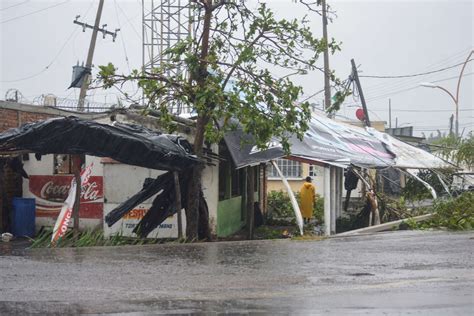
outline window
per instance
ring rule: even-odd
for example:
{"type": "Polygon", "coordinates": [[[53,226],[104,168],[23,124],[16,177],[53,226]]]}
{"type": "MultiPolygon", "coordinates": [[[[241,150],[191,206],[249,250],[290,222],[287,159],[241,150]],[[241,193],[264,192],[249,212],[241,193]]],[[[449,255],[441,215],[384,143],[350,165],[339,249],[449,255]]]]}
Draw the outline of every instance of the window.
{"type": "MultiPolygon", "coordinates": [[[[296,178],[300,179],[302,176],[302,166],[300,162],[286,159],[277,159],[276,162],[278,166],[285,178],[296,178]]],[[[273,166],[274,165],[270,165],[269,176],[271,178],[278,178],[280,177],[277,171],[273,166]]]]}
{"type": "Polygon", "coordinates": [[[54,170],[53,174],[74,174],[74,161],[78,161],[78,162],[81,166],[85,161],[85,155],[80,155],[79,159],[80,157],[80,160],[73,159],[74,155],[64,154],[54,154],[54,170]]]}
{"type": "Polygon", "coordinates": [[[65,154],[55,154],[54,157],[54,174],[72,174],[73,172],[71,155],[65,154]]]}
{"type": "Polygon", "coordinates": [[[317,167],[314,165],[309,165],[309,176],[312,177],[316,177],[317,175],[317,167]]]}

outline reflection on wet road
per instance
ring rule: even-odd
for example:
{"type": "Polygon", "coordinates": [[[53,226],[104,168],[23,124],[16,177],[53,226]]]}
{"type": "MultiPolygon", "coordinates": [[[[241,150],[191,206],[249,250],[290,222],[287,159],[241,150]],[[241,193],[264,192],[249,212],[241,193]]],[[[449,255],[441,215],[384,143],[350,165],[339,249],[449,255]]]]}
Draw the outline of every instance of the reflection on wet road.
{"type": "Polygon", "coordinates": [[[51,313],[77,314],[84,313],[116,313],[125,315],[214,313],[315,314],[360,314],[369,315],[411,313],[421,315],[471,314],[474,307],[473,233],[421,232],[392,232],[383,234],[346,238],[337,238],[320,241],[269,241],[186,244],[70,249],[12,250],[0,242],[0,314],[51,313]]]}

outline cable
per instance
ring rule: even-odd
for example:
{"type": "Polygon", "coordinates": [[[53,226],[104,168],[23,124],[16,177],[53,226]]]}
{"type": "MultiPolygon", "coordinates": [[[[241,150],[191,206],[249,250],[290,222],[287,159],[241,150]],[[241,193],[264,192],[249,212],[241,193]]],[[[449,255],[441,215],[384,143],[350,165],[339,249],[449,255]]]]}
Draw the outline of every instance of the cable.
{"type": "MultiPolygon", "coordinates": [[[[48,65],[43,69],[40,71],[32,75],[18,79],[12,80],[0,80],[0,82],[8,83],[13,82],[17,82],[27,80],[36,77],[40,75],[46,71],[49,70],[50,66],[55,62],[62,52],[75,33],[79,30],[78,28],[74,28],[73,32],[69,35],[64,43],[58,52],[48,65]]],[[[91,1],[91,3],[88,8],[84,15],[86,17],[91,8],[94,1],[91,1]]]]}
{"type": "Polygon", "coordinates": [[[125,24],[123,26],[130,24],[133,30],[139,39],[142,40],[142,36],[139,33],[135,28],[133,24],[130,23],[131,21],[140,15],[141,15],[141,13],[132,17],[129,18],[125,12],[117,2],[116,5],[120,10],[127,20],[125,24]]]}
{"type": "Polygon", "coordinates": [[[30,1],[31,0],[26,0],[26,1],[16,4],[10,6],[5,8],[1,8],[0,11],[2,11],[15,7],[19,6],[26,3],[30,1]]]}
{"type": "Polygon", "coordinates": [[[48,65],[43,69],[40,71],[32,75],[18,79],[12,80],[0,80],[0,82],[4,82],[6,83],[22,81],[30,79],[38,76],[49,69],[52,64],[56,61],[59,56],[73,36],[79,29],[75,28],[71,34],[68,37],[58,52],[48,65]]]}
{"type": "Polygon", "coordinates": [[[20,16],[9,19],[2,21],[0,21],[0,24],[2,24],[10,22],[28,16],[53,8],[64,4],[70,2],[70,0],[66,0],[66,1],[53,5],[48,7],[31,12],[20,16]]]}
{"type": "Polygon", "coordinates": [[[301,101],[298,102],[303,103],[307,101],[317,95],[323,92],[324,92],[325,89],[324,88],[320,90],[313,94],[301,101]]]}
{"type": "MultiPolygon", "coordinates": [[[[423,72],[429,71],[444,67],[448,65],[465,61],[465,57],[467,53],[472,51],[473,46],[469,46],[469,48],[466,48],[454,54],[449,57],[442,59],[436,62],[429,65],[423,69],[419,69],[423,72]]],[[[417,80],[417,76],[412,78],[403,80],[403,79],[393,81],[390,83],[389,90],[395,87],[398,89],[411,84],[417,80]]],[[[387,84],[385,80],[380,83],[366,87],[364,90],[366,93],[371,94],[374,90],[387,89],[387,84]]],[[[426,79],[430,79],[431,75],[427,75],[426,79]]]]}
{"type": "MultiPolygon", "coordinates": [[[[131,73],[131,71],[128,57],[126,47],[124,41],[123,36],[120,36],[121,41],[125,56],[125,60],[128,68],[129,73],[131,73]]],[[[119,28],[122,29],[122,25],[121,25],[118,13],[117,4],[116,0],[114,0],[115,10],[117,21],[119,28]]],[[[123,32],[122,33],[123,35],[123,32]]]]}
{"type": "Polygon", "coordinates": [[[466,61],[461,63],[460,63],[447,67],[427,72],[414,74],[408,75],[387,76],[364,75],[360,75],[359,77],[370,78],[387,79],[406,78],[414,77],[432,74],[435,73],[440,72],[451,69],[457,67],[466,63],[466,64],[473,60],[474,59],[470,59],[466,61]]]}
{"type": "MultiPolygon", "coordinates": [[[[430,109],[414,110],[394,109],[392,107],[391,111],[394,112],[452,112],[456,109],[430,109]]],[[[474,109],[459,109],[460,113],[461,112],[467,111],[465,112],[472,111],[470,112],[474,111],[474,109]]],[[[388,111],[388,109],[372,109],[372,111],[380,112],[381,111],[388,111]]],[[[421,107],[419,106],[410,106],[411,108],[416,107],[421,107]]]]}
{"type": "MultiPolygon", "coordinates": [[[[381,79],[378,84],[374,85],[364,88],[364,91],[368,97],[372,96],[372,97],[390,93],[410,86],[417,85],[420,80],[427,81],[431,81],[439,79],[438,75],[442,73],[436,73],[432,74],[419,77],[406,78],[398,79],[393,79],[389,81],[381,79]]],[[[446,61],[438,62],[427,67],[421,70],[420,72],[429,72],[436,69],[446,67],[458,63],[464,62],[466,59],[465,57],[467,53],[472,51],[473,45],[468,48],[446,59],[446,61]]],[[[456,70],[455,69],[449,70],[447,71],[451,72],[456,70]]]]}
{"type": "MultiPolygon", "coordinates": [[[[382,98],[383,98],[397,94],[404,92],[413,90],[419,88],[419,86],[418,85],[408,88],[394,91],[379,95],[369,98],[366,99],[367,102],[372,101],[378,100],[382,98]]],[[[431,81],[434,83],[446,81],[459,78],[459,76],[455,76],[453,77],[445,78],[437,80],[431,81]]],[[[474,72],[469,72],[471,73],[466,73],[462,76],[463,78],[474,74],[474,72]]],[[[343,104],[346,106],[350,106],[357,105],[359,104],[352,103],[348,104],[343,104]]]]}

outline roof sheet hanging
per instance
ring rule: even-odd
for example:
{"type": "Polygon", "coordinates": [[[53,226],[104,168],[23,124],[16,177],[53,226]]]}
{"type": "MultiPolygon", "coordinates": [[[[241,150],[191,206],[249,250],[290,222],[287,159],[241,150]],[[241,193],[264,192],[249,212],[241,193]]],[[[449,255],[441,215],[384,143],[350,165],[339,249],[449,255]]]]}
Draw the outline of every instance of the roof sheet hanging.
{"type": "MultiPolygon", "coordinates": [[[[301,141],[295,137],[291,137],[290,141],[291,147],[291,157],[309,162],[311,161],[339,166],[355,165],[368,168],[385,168],[390,166],[404,168],[428,168],[432,169],[449,167],[450,165],[437,157],[423,150],[400,141],[384,133],[378,132],[370,127],[366,129],[333,120],[328,118],[321,114],[313,114],[309,124],[309,128],[301,141]]],[[[253,137],[244,133],[240,128],[226,134],[224,138],[237,168],[253,165],[286,156],[279,142],[275,140],[269,144],[269,150],[259,150],[254,146],[253,137]]]]}

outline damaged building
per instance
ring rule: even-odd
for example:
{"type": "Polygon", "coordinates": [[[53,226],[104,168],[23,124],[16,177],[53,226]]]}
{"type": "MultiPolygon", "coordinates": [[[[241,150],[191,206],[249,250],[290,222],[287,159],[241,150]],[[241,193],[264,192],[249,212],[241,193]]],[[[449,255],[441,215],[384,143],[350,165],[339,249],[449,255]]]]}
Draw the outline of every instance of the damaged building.
{"type": "MultiPolygon", "coordinates": [[[[9,152],[3,151],[0,157],[2,168],[0,175],[1,192],[0,223],[2,231],[8,231],[10,224],[14,197],[34,198],[36,205],[36,229],[53,226],[68,192],[73,175],[74,163],[70,155],[83,153],[85,166],[94,163],[89,183],[82,187],[79,216],[80,229],[103,229],[105,236],[120,234],[126,236],[136,236],[133,232],[137,225],[145,216],[153,203],[154,197],[149,197],[134,206],[109,227],[107,223],[107,215],[143,190],[146,179],[154,179],[170,170],[180,170],[176,157],[160,165],[165,159],[147,159],[134,146],[128,147],[127,152],[114,151],[114,145],[109,148],[114,154],[114,160],[106,152],[96,153],[107,144],[97,145],[93,153],[83,149],[71,150],[70,146],[77,145],[78,141],[67,137],[57,129],[53,136],[47,132],[49,127],[42,127],[48,137],[44,137],[54,149],[55,153],[41,154],[41,146],[9,152]],[[13,160],[21,163],[26,174],[22,177],[20,173],[12,170],[13,160]]],[[[246,184],[245,169],[236,169],[226,144],[223,142],[218,145],[208,146],[202,185],[203,195],[207,203],[209,215],[210,231],[213,236],[223,237],[234,233],[245,226],[246,184]]],[[[99,126],[122,126],[123,133],[162,133],[157,117],[141,115],[141,111],[130,111],[119,110],[101,113],[81,113],[66,111],[52,107],[35,106],[0,100],[0,133],[27,123],[49,120],[53,121],[56,129],[61,128],[58,118],[71,121],[62,123],[66,126],[90,121],[99,126]]],[[[146,236],[153,238],[174,238],[178,237],[177,216],[171,214],[146,236]]],[[[178,135],[192,143],[194,127],[194,121],[177,118],[178,135]]],[[[262,181],[265,177],[264,168],[256,165],[255,173],[255,201],[262,201],[264,193],[262,181]]],[[[84,128],[84,138],[89,140],[87,146],[103,142],[104,134],[93,132],[97,129],[84,128]]],[[[157,137],[147,134],[143,139],[157,137]]],[[[182,214],[184,219],[185,213],[183,209],[182,214]]]]}

